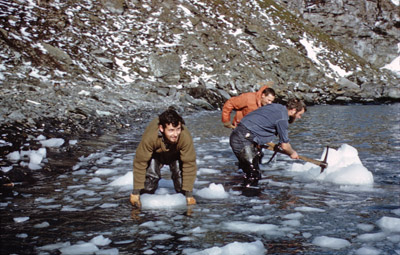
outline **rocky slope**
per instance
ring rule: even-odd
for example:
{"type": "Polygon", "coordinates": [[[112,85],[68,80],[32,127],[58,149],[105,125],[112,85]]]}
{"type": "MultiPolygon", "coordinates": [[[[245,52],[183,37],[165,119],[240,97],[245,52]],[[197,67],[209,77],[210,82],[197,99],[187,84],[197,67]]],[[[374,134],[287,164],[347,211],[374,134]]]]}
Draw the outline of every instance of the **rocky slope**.
{"type": "MultiPolygon", "coordinates": [[[[317,0],[293,0],[289,1],[285,0],[278,0],[278,2],[289,9],[293,14],[306,20],[323,31],[331,36],[345,47],[374,65],[378,67],[383,67],[395,59],[399,57],[400,27],[400,9],[398,0],[362,0],[358,1],[346,0],[337,1],[317,0]]],[[[400,59],[397,59],[397,65],[400,65],[400,59]]]]}
{"type": "MultiPolygon", "coordinates": [[[[327,3],[316,7],[304,6],[303,1],[282,1],[281,5],[271,0],[258,1],[178,0],[151,1],[147,0],[68,0],[0,0],[0,90],[1,154],[5,155],[21,146],[30,133],[61,133],[65,136],[85,133],[94,135],[126,127],[138,120],[145,119],[169,105],[175,105],[179,110],[219,109],[229,97],[254,90],[267,81],[272,81],[281,101],[293,96],[303,99],[309,104],[332,103],[367,103],[400,102],[400,77],[398,73],[381,67],[395,56],[399,39],[398,8],[392,1],[378,1],[381,22],[372,29],[376,33],[364,36],[366,29],[359,32],[357,42],[352,43],[360,15],[370,20],[369,9],[350,15],[356,7],[341,15],[351,1],[344,1],[341,8],[327,3]],[[282,6],[301,9],[300,14],[293,14],[282,6]],[[339,16],[342,23],[336,23],[339,16]]],[[[368,7],[371,1],[364,1],[364,7],[368,7]]]]}

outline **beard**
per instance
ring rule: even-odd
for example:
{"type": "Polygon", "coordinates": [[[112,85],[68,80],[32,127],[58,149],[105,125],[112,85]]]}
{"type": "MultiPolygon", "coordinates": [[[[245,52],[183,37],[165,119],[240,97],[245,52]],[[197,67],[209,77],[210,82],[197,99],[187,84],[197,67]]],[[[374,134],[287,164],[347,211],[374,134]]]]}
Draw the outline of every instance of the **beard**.
{"type": "Polygon", "coordinates": [[[289,121],[288,119],[289,124],[291,124],[295,121],[295,117],[289,116],[289,121]]]}

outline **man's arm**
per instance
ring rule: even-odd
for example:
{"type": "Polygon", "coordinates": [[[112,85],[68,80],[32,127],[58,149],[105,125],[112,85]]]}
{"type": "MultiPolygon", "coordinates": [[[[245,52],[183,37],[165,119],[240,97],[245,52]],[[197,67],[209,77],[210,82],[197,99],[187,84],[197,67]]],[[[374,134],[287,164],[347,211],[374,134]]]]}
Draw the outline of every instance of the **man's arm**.
{"type": "Polygon", "coordinates": [[[192,191],[196,177],[197,173],[196,154],[192,138],[189,132],[186,127],[181,134],[181,136],[179,140],[180,158],[182,162],[182,189],[185,191],[192,191]]]}
{"type": "Polygon", "coordinates": [[[287,120],[283,120],[283,119],[277,122],[277,132],[279,136],[279,141],[284,152],[288,155],[293,159],[299,159],[299,157],[297,153],[292,147],[289,142],[288,129],[289,125],[287,120]]]}
{"type": "Polygon", "coordinates": [[[130,195],[130,202],[132,206],[141,207],[140,196],[140,190],[144,188],[144,183],[145,183],[147,163],[150,159],[152,154],[152,149],[150,145],[143,140],[142,140],[137,148],[135,157],[134,161],[133,174],[133,180],[134,182],[133,187],[133,191],[130,195]]]}
{"type": "Polygon", "coordinates": [[[180,143],[180,158],[182,162],[182,190],[186,197],[187,204],[190,205],[196,204],[196,201],[192,194],[193,188],[197,173],[196,156],[195,148],[194,147],[193,140],[187,128],[186,128],[181,132],[180,143]]]}
{"type": "Polygon", "coordinates": [[[299,159],[299,156],[295,150],[291,147],[290,143],[281,143],[281,147],[284,151],[287,154],[293,159],[299,159]]]}
{"type": "Polygon", "coordinates": [[[234,97],[233,97],[226,101],[223,107],[222,112],[222,123],[223,121],[225,127],[230,128],[236,128],[234,127],[236,126],[232,125],[230,117],[233,110],[240,110],[246,107],[247,107],[247,97],[248,96],[244,95],[248,93],[245,93],[238,96],[234,97]]]}

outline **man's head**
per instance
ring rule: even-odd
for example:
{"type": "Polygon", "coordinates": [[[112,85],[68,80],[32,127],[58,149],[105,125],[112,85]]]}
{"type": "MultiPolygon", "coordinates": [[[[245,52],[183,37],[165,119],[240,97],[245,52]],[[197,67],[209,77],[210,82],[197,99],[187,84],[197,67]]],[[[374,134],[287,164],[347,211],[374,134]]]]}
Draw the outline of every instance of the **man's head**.
{"type": "Polygon", "coordinates": [[[287,103],[286,107],[287,107],[289,118],[289,123],[293,123],[296,120],[301,118],[303,113],[304,114],[307,110],[307,108],[305,104],[302,100],[296,99],[290,99],[287,103]]]}
{"type": "Polygon", "coordinates": [[[268,104],[272,104],[275,99],[275,91],[271,88],[265,88],[267,89],[263,90],[261,97],[261,105],[263,106],[268,104]]]}
{"type": "Polygon", "coordinates": [[[185,124],[185,123],[182,117],[174,110],[170,108],[169,109],[165,111],[160,115],[159,116],[159,129],[168,143],[177,143],[178,140],[181,132],[183,128],[182,125],[185,124]]]}

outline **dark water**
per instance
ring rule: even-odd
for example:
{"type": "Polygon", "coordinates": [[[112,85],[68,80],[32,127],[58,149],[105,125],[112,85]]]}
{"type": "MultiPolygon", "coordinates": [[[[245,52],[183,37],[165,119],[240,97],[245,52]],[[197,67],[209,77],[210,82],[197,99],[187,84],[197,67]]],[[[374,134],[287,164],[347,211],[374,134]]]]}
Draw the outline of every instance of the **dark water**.
{"type": "MultiPolygon", "coordinates": [[[[134,152],[141,136],[142,126],[127,134],[116,137],[103,136],[101,140],[87,143],[93,153],[70,166],[72,171],[61,175],[43,175],[35,186],[16,185],[11,195],[1,196],[1,254],[60,254],[58,249],[39,249],[50,244],[89,242],[93,237],[101,235],[112,240],[110,244],[98,248],[103,250],[116,248],[120,254],[186,254],[216,246],[221,247],[230,243],[261,241],[270,254],[356,254],[360,248],[374,249],[382,254],[397,254],[400,250],[400,232],[383,232],[376,223],[383,217],[399,218],[400,194],[400,105],[311,106],[302,119],[290,126],[291,143],[299,154],[318,159],[327,145],[335,149],[346,143],[357,149],[362,163],[374,175],[374,184],[370,186],[344,186],[330,183],[300,180],[287,173],[294,161],[280,155],[272,165],[262,165],[263,173],[262,192],[258,196],[248,197],[232,190],[241,180],[235,164],[236,160],[228,144],[229,131],[223,127],[220,121],[220,112],[204,112],[184,117],[194,138],[199,168],[216,170],[216,173],[198,175],[195,186],[196,191],[213,183],[222,184],[230,197],[226,199],[206,199],[196,196],[198,204],[189,210],[185,208],[171,210],[133,210],[128,201],[129,187],[112,187],[109,183],[131,171],[134,152]],[[253,231],[233,231],[226,223],[242,222],[274,225],[278,230],[276,234],[253,231]],[[350,242],[350,246],[337,250],[316,246],[312,242],[318,235],[344,239],[350,242]],[[17,217],[30,217],[26,222],[14,222],[17,217]],[[316,210],[301,211],[297,208],[312,208],[316,210]],[[156,239],[165,233],[168,237],[156,239]],[[368,241],[364,234],[371,234],[368,241]],[[294,216],[298,216],[295,221],[290,221],[294,216]]],[[[70,164],[67,159],[57,158],[61,163],[70,164]]],[[[267,151],[265,159],[271,155],[267,151]]]]}

